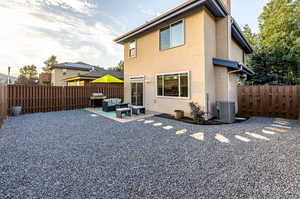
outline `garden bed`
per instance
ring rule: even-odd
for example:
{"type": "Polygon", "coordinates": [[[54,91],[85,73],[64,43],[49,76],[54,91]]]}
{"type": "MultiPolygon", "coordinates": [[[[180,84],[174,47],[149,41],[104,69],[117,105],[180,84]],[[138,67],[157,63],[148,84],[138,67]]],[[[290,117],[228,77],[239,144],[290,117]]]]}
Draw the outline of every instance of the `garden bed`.
{"type": "MultiPolygon", "coordinates": [[[[186,123],[198,125],[221,125],[228,124],[220,121],[216,121],[215,119],[213,119],[206,121],[202,124],[200,124],[194,121],[192,118],[188,117],[184,117],[181,119],[175,119],[175,117],[173,115],[169,114],[160,114],[155,116],[162,118],[170,119],[183,122],[186,123]]],[[[243,120],[237,120],[233,123],[240,123],[248,120],[250,118],[246,118],[243,120]]]]}

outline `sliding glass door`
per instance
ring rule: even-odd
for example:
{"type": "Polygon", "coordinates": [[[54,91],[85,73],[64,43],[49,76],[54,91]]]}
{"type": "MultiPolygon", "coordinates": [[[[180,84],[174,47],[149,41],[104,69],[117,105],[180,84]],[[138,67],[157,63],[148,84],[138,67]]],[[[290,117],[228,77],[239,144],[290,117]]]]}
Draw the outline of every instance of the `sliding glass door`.
{"type": "Polygon", "coordinates": [[[142,106],[144,105],[143,100],[144,102],[144,98],[143,93],[144,87],[143,83],[137,82],[139,83],[133,82],[131,84],[131,104],[137,106],[142,106]]]}

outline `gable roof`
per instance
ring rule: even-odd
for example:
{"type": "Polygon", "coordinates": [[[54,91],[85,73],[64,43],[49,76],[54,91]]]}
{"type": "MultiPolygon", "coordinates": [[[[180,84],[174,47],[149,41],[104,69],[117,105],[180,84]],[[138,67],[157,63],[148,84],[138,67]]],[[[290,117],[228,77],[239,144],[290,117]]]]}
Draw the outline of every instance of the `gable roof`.
{"type": "MultiPolygon", "coordinates": [[[[166,21],[177,16],[190,10],[201,6],[205,6],[215,17],[219,17],[221,18],[227,16],[229,13],[227,9],[224,5],[220,0],[188,0],[188,1],[169,11],[138,27],[131,31],[120,36],[114,40],[116,42],[120,44],[123,44],[130,39],[166,21]]],[[[247,53],[252,53],[253,51],[251,47],[242,33],[234,19],[233,21],[232,29],[233,31],[232,36],[245,51],[247,53]]]]}
{"type": "Polygon", "coordinates": [[[95,66],[90,65],[83,62],[78,62],[74,63],[70,62],[64,62],[66,63],[55,64],[50,68],[52,69],[56,68],[67,69],[80,70],[84,71],[88,71],[93,70],[94,67],[95,69],[95,66]]]}
{"type": "Polygon", "coordinates": [[[119,79],[123,80],[124,78],[124,73],[121,71],[106,70],[102,68],[98,67],[96,67],[95,70],[91,71],[87,73],[74,76],[64,79],[65,81],[69,81],[77,79],[86,79],[93,80],[99,78],[100,78],[106,75],[110,75],[119,79]]]}
{"type": "Polygon", "coordinates": [[[144,24],[127,33],[124,34],[114,40],[116,42],[121,44],[125,41],[151,28],[183,13],[194,8],[202,6],[206,6],[212,13],[215,17],[225,17],[228,13],[228,12],[224,5],[218,0],[188,0],[188,1],[182,4],[175,8],[170,10],[163,14],[144,24]]]}
{"type": "Polygon", "coordinates": [[[120,79],[123,79],[124,77],[124,73],[122,71],[106,70],[102,68],[97,68],[99,67],[95,68],[95,70],[88,73],[79,75],[81,77],[93,77],[98,78],[102,77],[106,75],[110,75],[120,79]]]}

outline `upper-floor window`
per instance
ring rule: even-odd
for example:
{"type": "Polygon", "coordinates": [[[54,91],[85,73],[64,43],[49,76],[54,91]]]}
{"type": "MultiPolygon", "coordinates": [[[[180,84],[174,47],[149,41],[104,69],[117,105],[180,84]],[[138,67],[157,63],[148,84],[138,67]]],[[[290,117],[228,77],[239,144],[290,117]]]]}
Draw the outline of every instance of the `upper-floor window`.
{"type": "Polygon", "coordinates": [[[131,41],[129,45],[129,58],[137,57],[136,56],[137,52],[136,47],[136,40],[132,41],[131,41]]]}
{"type": "Polygon", "coordinates": [[[184,44],[184,21],[182,20],[177,22],[176,22],[160,30],[160,50],[164,50],[170,48],[182,45],[184,44]]]}

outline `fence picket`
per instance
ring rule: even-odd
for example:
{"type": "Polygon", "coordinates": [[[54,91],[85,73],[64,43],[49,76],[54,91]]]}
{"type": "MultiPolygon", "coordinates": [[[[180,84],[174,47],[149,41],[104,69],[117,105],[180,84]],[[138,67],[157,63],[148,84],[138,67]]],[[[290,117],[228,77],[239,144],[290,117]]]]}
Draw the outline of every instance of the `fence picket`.
{"type": "Polygon", "coordinates": [[[275,117],[279,117],[291,119],[300,119],[300,86],[240,86],[238,89],[238,95],[239,115],[246,117],[252,116],[275,117]]]}
{"type": "MultiPolygon", "coordinates": [[[[32,87],[21,85],[9,85],[7,91],[8,89],[8,107],[17,106],[23,106],[23,113],[27,113],[48,112],[54,111],[76,109],[85,108],[89,106],[89,98],[93,92],[100,92],[107,96],[108,98],[112,97],[117,98],[123,98],[123,88],[121,87],[107,88],[103,86],[99,87],[63,87],[31,86],[32,87]]],[[[1,95],[2,93],[2,86],[1,88],[1,95]]]]}

